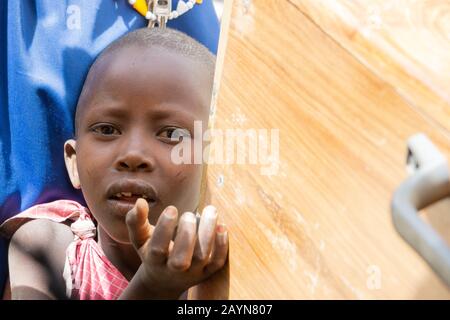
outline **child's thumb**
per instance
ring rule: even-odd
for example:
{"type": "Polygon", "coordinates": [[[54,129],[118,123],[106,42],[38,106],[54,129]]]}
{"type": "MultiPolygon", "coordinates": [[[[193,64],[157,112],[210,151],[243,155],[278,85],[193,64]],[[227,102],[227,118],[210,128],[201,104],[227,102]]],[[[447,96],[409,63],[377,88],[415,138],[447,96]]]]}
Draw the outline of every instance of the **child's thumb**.
{"type": "Polygon", "coordinates": [[[134,247],[139,250],[151,236],[151,234],[153,229],[148,220],[149,207],[147,201],[139,197],[136,202],[134,207],[127,213],[126,218],[126,222],[128,230],[130,240],[134,247]]]}

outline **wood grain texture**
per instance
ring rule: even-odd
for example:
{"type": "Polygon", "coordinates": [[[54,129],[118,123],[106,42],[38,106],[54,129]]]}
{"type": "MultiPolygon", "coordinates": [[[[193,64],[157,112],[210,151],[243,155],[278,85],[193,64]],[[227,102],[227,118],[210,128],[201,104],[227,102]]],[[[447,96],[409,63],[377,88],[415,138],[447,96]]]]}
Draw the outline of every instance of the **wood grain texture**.
{"type": "Polygon", "coordinates": [[[290,0],[292,4],[306,15],[322,30],[356,58],[376,75],[389,84],[414,108],[425,117],[431,118],[439,126],[450,129],[450,62],[449,54],[450,50],[450,0],[321,0],[314,1],[290,0]]]}
{"type": "MultiPolygon", "coordinates": [[[[191,290],[190,298],[271,299],[358,299],[427,298],[450,299],[450,292],[427,265],[397,234],[391,220],[390,203],[393,192],[405,178],[406,140],[418,131],[427,134],[441,151],[450,158],[449,128],[450,122],[448,91],[450,83],[450,62],[447,38],[443,34],[449,25],[441,17],[446,16],[449,7],[435,1],[423,1],[422,10],[438,10],[425,15],[423,26],[432,37],[419,38],[417,30],[393,17],[404,13],[399,6],[373,36],[367,36],[359,26],[364,21],[365,3],[386,4],[393,1],[295,0],[234,0],[214,123],[215,129],[279,129],[280,140],[279,169],[273,176],[261,175],[261,165],[241,164],[210,164],[206,175],[207,189],[205,202],[216,205],[230,232],[230,254],[228,267],[206,283],[191,290]],[[436,49],[427,56],[426,49],[430,46],[436,49]]],[[[417,1],[399,1],[413,9],[417,1]]],[[[442,221],[431,213],[426,221],[442,221]]],[[[444,202],[439,208],[440,213],[450,209],[444,202]]],[[[441,233],[450,234],[450,229],[438,228],[441,233]]]]}

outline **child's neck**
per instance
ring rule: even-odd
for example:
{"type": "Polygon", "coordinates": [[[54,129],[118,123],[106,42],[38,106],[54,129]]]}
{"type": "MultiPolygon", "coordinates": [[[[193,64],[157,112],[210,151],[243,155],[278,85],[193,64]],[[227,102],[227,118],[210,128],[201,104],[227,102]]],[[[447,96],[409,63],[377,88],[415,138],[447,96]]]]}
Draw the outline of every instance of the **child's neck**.
{"type": "Polygon", "coordinates": [[[134,247],[130,244],[125,244],[119,243],[109,237],[109,235],[99,226],[97,231],[98,233],[98,243],[104,252],[106,256],[110,261],[122,274],[128,281],[130,281],[138,269],[141,264],[141,261],[134,247]]]}

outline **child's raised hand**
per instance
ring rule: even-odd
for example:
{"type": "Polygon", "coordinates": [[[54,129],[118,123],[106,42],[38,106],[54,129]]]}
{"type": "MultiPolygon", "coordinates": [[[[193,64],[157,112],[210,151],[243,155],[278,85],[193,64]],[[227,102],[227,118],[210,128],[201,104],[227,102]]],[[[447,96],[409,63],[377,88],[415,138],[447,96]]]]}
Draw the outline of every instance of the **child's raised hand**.
{"type": "Polygon", "coordinates": [[[213,206],[206,207],[203,211],[198,229],[196,216],[192,213],[186,212],[178,219],[178,210],[172,206],[167,207],[160,216],[155,227],[151,226],[148,220],[148,203],[143,199],[138,199],[133,209],[127,214],[126,221],[131,242],[136,249],[142,261],[140,276],[141,280],[149,292],[161,291],[159,296],[178,298],[185,290],[202,281],[224,266],[228,252],[228,237],[225,226],[217,224],[217,212],[213,206]]]}

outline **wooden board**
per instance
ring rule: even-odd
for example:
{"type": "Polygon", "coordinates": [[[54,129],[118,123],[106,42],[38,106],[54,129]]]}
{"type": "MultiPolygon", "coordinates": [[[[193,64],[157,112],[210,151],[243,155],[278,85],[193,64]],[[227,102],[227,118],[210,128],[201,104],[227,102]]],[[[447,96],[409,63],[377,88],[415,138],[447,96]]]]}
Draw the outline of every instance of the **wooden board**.
{"type": "MultiPolygon", "coordinates": [[[[261,174],[261,165],[245,164],[210,164],[205,175],[206,191],[204,202],[216,205],[230,231],[230,254],[228,267],[206,283],[191,290],[189,298],[272,299],[420,299],[427,298],[450,299],[450,291],[419,256],[399,237],[391,221],[390,203],[393,192],[405,178],[406,140],[418,131],[426,134],[450,160],[450,106],[449,1],[400,1],[402,6],[393,5],[394,1],[296,0],[234,0],[225,2],[224,22],[227,26],[227,5],[232,14],[227,36],[223,30],[218,60],[219,70],[213,104],[213,125],[215,129],[279,129],[279,172],[270,176],[261,174]]],[[[450,212],[450,203],[444,201],[427,219],[447,238],[450,230],[441,226],[442,215],[450,212]]]]}

